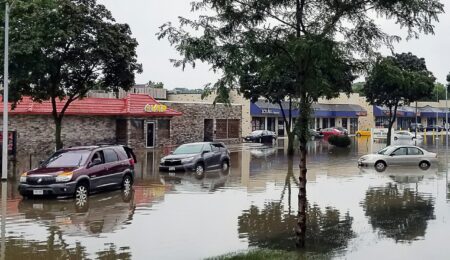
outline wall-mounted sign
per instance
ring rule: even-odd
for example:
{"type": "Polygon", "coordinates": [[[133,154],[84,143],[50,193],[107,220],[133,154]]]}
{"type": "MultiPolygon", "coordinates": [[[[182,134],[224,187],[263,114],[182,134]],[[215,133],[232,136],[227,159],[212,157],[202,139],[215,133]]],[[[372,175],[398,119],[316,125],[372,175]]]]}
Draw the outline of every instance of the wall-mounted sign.
{"type": "Polygon", "coordinates": [[[279,115],[280,113],[279,111],[275,111],[271,109],[262,109],[261,112],[261,114],[268,114],[275,115],[279,115]]]}
{"type": "MultiPolygon", "coordinates": [[[[8,134],[8,154],[13,155],[17,154],[16,153],[17,141],[17,135],[16,131],[9,131],[8,134]]],[[[2,144],[3,140],[3,134],[0,130],[0,145],[2,144]]]]}
{"type": "Polygon", "coordinates": [[[355,115],[360,116],[367,116],[367,112],[365,111],[360,111],[355,113],[357,114],[355,115]]]}
{"type": "Polygon", "coordinates": [[[160,104],[156,104],[150,105],[152,104],[148,104],[144,106],[144,111],[150,113],[161,112],[165,112],[167,110],[167,106],[165,105],[160,104]]]}

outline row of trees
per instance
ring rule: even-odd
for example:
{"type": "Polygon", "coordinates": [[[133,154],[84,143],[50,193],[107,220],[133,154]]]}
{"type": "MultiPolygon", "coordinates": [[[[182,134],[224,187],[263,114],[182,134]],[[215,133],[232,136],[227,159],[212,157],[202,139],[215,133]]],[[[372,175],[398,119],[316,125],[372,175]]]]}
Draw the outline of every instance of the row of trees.
{"type": "MultiPolygon", "coordinates": [[[[312,104],[321,97],[332,98],[343,92],[350,92],[356,75],[368,70],[375,63],[380,72],[397,66],[396,59],[377,59],[376,50],[381,46],[387,46],[392,49],[393,43],[400,40],[399,35],[391,35],[383,31],[373,18],[392,20],[402,28],[407,30],[408,38],[418,37],[420,33],[430,34],[434,32],[434,23],[443,11],[443,4],[438,0],[395,0],[389,1],[367,0],[198,0],[192,3],[191,11],[199,14],[197,18],[191,19],[180,16],[178,25],[174,25],[170,22],[162,25],[158,37],[168,39],[182,57],[173,61],[174,65],[182,68],[200,61],[209,64],[213,70],[221,73],[219,80],[206,88],[217,92],[218,99],[227,100],[230,90],[236,89],[248,98],[255,99],[262,96],[275,103],[285,100],[298,100],[301,112],[299,119],[300,166],[298,205],[298,216],[296,228],[298,246],[303,247],[306,228],[306,182],[307,166],[306,161],[309,119],[312,104]]],[[[410,68],[397,70],[403,77],[412,76],[423,77],[425,73],[411,74],[404,72],[410,68]]],[[[367,87],[369,90],[379,79],[373,75],[367,87]]],[[[398,79],[391,82],[403,87],[407,80],[398,79]]],[[[285,118],[286,129],[290,129],[289,121],[285,118]]],[[[379,98],[373,97],[373,103],[378,103],[379,98]]],[[[397,102],[392,102],[392,107],[398,107],[397,102]]],[[[398,101],[410,101],[409,97],[398,101]]]]}

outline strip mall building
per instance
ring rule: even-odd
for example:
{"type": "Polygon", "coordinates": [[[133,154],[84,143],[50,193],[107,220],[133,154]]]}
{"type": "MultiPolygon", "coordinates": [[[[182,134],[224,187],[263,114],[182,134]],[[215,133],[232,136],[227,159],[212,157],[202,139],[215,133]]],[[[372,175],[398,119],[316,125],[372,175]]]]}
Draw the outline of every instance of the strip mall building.
{"type": "MultiPolygon", "coordinates": [[[[90,97],[74,101],[67,110],[63,119],[61,137],[65,146],[89,145],[104,143],[115,143],[128,145],[136,149],[169,147],[175,145],[188,142],[208,140],[217,140],[227,142],[241,142],[241,106],[237,105],[228,106],[197,103],[160,103],[150,96],[143,94],[129,94],[125,97],[120,99],[112,98],[94,98],[90,97]]],[[[52,115],[52,104],[48,101],[40,103],[34,102],[26,96],[14,109],[9,111],[9,131],[15,131],[17,138],[17,150],[18,154],[39,153],[51,153],[55,148],[54,142],[55,126],[52,115]]],[[[57,102],[58,112],[62,109],[64,102],[57,102]]]]}

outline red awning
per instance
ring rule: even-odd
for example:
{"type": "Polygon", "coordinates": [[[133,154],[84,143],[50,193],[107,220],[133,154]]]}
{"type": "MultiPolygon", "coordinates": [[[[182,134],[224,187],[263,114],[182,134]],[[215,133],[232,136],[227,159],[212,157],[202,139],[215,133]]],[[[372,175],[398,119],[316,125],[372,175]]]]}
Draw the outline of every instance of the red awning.
{"type": "MultiPolygon", "coordinates": [[[[138,116],[149,117],[172,116],[178,116],[183,114],[158,103],[153,97],[146,94],[130,94],[121,99],[111,98],[93,98],[89,97],[75,101],[70,105],[65,114],[68,115],[79,115],[108,116],[138,116]]],[[[11,110],[11,103],[10,106],[9,113],[12,115],[51,115],[52,111],[52,106],[51,101],[45,101],[41,103],[33,102],[30,97],[23,97],[14,110],[11,110]]],[[[59,113],[66,102],[64,101],[57,101],[57,109],[59,113]]],[[[0,102],[1,107],[3,107],[3,102],[0,102]]],[[[0,114],[4,111],[0,108],[0,114]]]]}

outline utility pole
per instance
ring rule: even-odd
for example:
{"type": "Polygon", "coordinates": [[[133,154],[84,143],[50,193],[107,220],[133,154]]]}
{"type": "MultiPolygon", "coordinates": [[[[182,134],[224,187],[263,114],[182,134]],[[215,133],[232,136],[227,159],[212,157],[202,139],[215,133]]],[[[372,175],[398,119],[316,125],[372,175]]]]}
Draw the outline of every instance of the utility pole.
{"type": "Polygon", "coordinates": [[[8,1],[5,4],[5,26],[4,49],[4,73],[3,96],[3,124],[2,147],[2,180],[7,180],[8,160],[8,107],[9,73],[8,69],[9,63],[9,19],[10,7],[8,1]]]}

